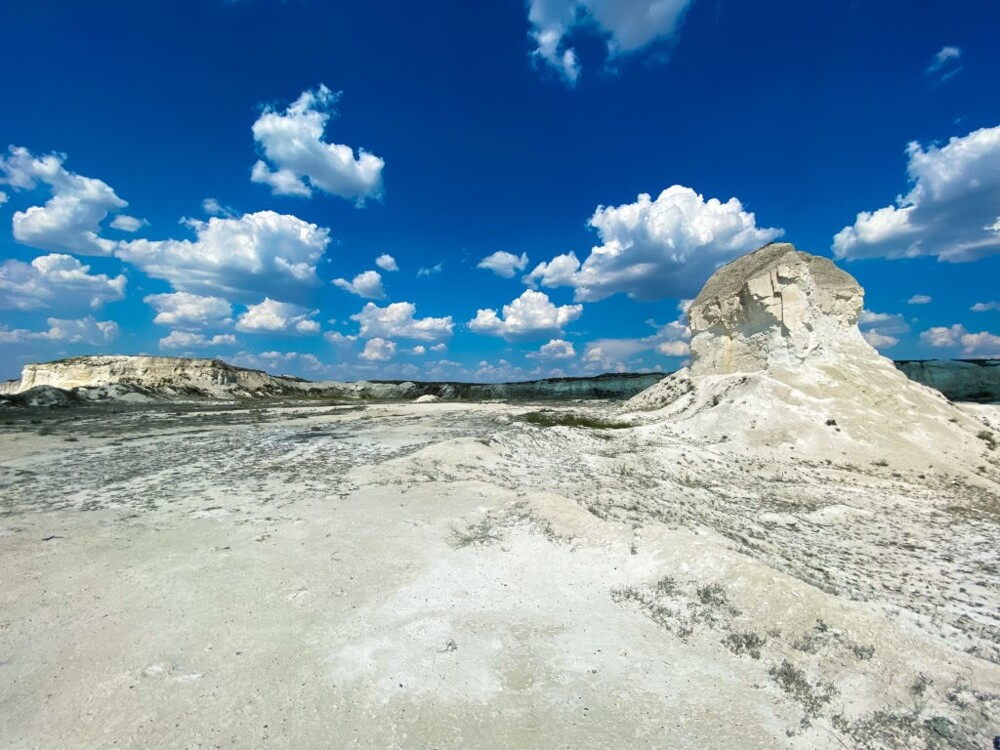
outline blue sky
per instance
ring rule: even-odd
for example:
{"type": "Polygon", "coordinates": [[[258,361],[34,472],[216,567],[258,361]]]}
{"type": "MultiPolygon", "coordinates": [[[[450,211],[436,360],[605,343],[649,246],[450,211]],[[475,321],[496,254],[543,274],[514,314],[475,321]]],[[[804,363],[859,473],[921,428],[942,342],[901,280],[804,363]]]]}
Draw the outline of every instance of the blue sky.
{"type": "Polygon", "coordinates": [[[95,4],[14,0],[0,8],[8,66],[0,92],[0,377],[16,377],[23,363],[87,353],[139,353],[204,356],[311,378],[415,378],[487,381],[679,367],[687,353],[683,306],[717,266],[774,238],[839,260],[868,290],[862,328],[872,343],[893,358],[1000,357],[1000,46],[1000,5],[990,0],[954,2],[748,3],[731,0],[452,0],[431,3],[258,0],[95,4]]]}

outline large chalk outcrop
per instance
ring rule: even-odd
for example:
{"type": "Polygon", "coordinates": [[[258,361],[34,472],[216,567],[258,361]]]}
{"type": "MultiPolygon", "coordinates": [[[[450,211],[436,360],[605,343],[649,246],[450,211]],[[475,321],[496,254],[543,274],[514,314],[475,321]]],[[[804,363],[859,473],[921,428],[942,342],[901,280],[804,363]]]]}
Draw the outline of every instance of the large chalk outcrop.
{"type": "Polygon", "coordinates": [[[797,251],[790,243],[773,243],[742,257],[718,270],[710,279],[690,307],[692,375],[760,371],[776,365],[794,367],[806,362],[834,361],[840,358],[878,356],[862,337],[857,326],[865,294],[858,282],[828,259],[797,251]]]}
{"type": "Polygon", "coordinates": [[[975,436],[985,427],[973,414],[950,403],[938,392],[910,380],[864,340],[857,326],[865,293],[855,279],[828,260],[797,251],[791,244],[770,244],[717,270],[690,307],[691,364],[628,401],[627,410],[652,412],[655,423],[698,441],[737,441],[751,450],[792,450],[821,459],[850,457],[854,461],[886,460],[926,466],[931,462],[970,466],[984,459],[985,442],[975,436]]]}

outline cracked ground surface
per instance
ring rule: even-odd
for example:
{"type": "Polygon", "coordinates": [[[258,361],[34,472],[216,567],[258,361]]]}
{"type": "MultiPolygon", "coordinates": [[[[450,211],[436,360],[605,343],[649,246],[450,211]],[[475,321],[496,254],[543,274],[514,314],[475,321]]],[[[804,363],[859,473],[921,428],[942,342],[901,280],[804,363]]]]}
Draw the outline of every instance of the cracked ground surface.
{"type": "Polygon", "coordinates": [[[974,467],[918,466],[874,453],[866,459],[753,450],[721,435],[697,440],[670,424],[596,404],[547,405],[550,428],[523,420],[531,405],[443,404],[186,405],[10,411],[0,415],[0,732],[9,748],[185,747],[510,747],[980,748],[1000,732],[1000,503],[997,454],[984,447],[974,467]]]}

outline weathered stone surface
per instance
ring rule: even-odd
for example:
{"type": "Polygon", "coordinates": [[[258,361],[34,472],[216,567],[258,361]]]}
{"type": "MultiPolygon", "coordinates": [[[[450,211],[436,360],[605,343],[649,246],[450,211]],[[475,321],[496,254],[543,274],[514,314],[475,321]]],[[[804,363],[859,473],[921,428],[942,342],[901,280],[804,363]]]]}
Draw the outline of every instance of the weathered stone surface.
{"type": "Polygon", "coordinates": [[[263,395],[277,395],[287,390],[295,381],[291,379],[277,378],[260,371],[233,367],[219,360],[152,356],[97,356],[76,357],[42,364],[29,364],[24,367],[20,381],[12,381],[3,385],[2,392],[16,395],[42,385],[65,390],[102,388],[106,386],[119,385],[145,391],[225,397],[263,395]]]}
{"type": "Polygon", "coordinates": [[[863,303],[863,290],[854,278],[834,265],[830,260],[798,251],[789,243],[773,243],[721,267],[710,279],[690,307],[692,375],[755,372],[777,365],[794,367],[806,361],[829,361],[850,352],[851,356],[878,356],[862,337],[856,325],[863,303]]]}

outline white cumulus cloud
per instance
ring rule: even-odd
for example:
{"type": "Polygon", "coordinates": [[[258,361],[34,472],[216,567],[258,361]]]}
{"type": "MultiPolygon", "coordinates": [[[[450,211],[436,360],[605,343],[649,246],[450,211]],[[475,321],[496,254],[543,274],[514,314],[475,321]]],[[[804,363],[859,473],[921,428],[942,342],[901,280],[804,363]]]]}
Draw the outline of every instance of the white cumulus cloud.
{"type": "Polygon", "coordinates": [[[398,271],[399,269],[395,258],[389,254],[383,254],[377,257],[375,262],[378,267],[385,271],[390,272],[398,271]]]}
{"type": "Polygon", "coordinates": [[[547,294],[527,289],[522,295],[503,307],[501,316],[493,309],[479,309],[475,318],[468,323],[470,330],[480,334],[499,336],[509,341],[541,338],[560,335],[564,326],[580,317],[583,309],[582,304],[557,306],[551,302],[547,294]]]}
{"type": "Polygon", "coordinates": [[[932,297],[928,295],[919,294],[915,294],[907,300],[907,304],[912,305],[919,305],[928,304],[932,301],[932,297]]]}
{"type": "Polygon", "coordinates": [[[118,197],[112,188],[101,180],[82,176],[69,171],[64,167],[65,155],[55,154],[37,157],[25,148],[11,146],[7,157],[0,157],[0,184],[8,185],[15,190],[33,191],[42,183],[50,188],[51,196],[43,206],[33,206],[23,211],[15,212],[12,223],[14,237],[18,242],[45,250],[71,252],[83,255],[110,255],[116,244],[111,240],[100,237],[100,226],[110,212],[116,212],[127,206],[127,202],[118,197]]]}
{"type": "Polygon", "coordinates": [[[580,64],[575,50],[568,42],[574,33],[582,29],[595,30],[606,39],[608,54],[611,59],[639,51],[657,41],[674,38],[683,22],[685,13],[692,0],[530,0],[528,15],[532,28],[531,35],[536,45],[533,55],[555,70],[571,85],[576,83],[580,73],[580,64]]]}
{"type": "Polygon", "coordinates": [[[996,311],[1000,311],[1000,301],[991,301],[987,302],[978,302],[971,306],[971,310],[977,312],[996,311]]]}
{"type": "Polygon", "coordinates": [[[908,145],[908,174],[912,187],[906,195],[898,197],[895,204],[870,212],[859,213],[854,224],[843,229],[834,237],[833,250],[837,258],[910,258],[920,256],[935,256],[943,261],[956,262],[973,261],[1000,252],[1000,126],[977,130],[963,137],[952,137],[944,147],[930,146],[925,149],[915,141],[908,145]]]}
{"type": "Polygon", "coordinates": [[[680,319],[661,325],[647,321],[656,330],[653,334],[639,338],[608,338],[598,339],[588,343],[583,358],[588,370],[623,371],[629,369],[628,360],[638,354],[648,351],[654,351],[665,356],[687,356],[690,352],[690,330],[686,323],[686,315],[684,311],[690,301],[685,301],[679,306],[682,310],[680,319]]]}
{"type": "Polygon", "coordinates": [[[557,256],[551,261],[540,264],[523,279],[530,285],[574,287],[576,301],[598,301],[621,291],[636,300],[651,300],[666,297],[693,297],[718,266],[783,235],[782,229],[757,227],[754,213],[745,211],[740,201],[734,197],[724,203],[714,198],[706,200],[689,187],[675,185],[661,192],[654,201],[649,194],[640,194],[635,202],[614,207],[599,206],[588,223],[597,231],[603,244],[592,249],[582,264],[573,253],[557,256]]]}
{"type": "Polygon", "coordinates": [[[98,321],[92,315],[81,319],[68,319],[48,318],[49,331],[33,334],[31,338],[36,338],[68,343],[82,343],[97,346],[111,341],[118,337],[119,327],[115,321],[98,321]]]}
{"type": "Polygon", "coordinates": [[[944,348],[961,347],[961,353],[966,356],[972,356],[995,357],[1000,356],[1000,336],[984,331],[977,333],[969,332],[961,323],[950,326],[933,327],[921,333],[920,338],[921,342],[929,346],[937,348],[944,348]]]}
{"type": "Polygon", "coordinates": [[[232,321],[232,307],[228,301],[219,297],[197,295],[185,292],[168,293],[148,295],[142,299],[158,313],[154,318],[154,323],[187,330],[231,325],[232,321]]]}
{"type": "Polygon", "coordinates": [[[148,221],[124,214],[120,214],[111,219],[110,226],[121,231],[132,233],[147,225],[148,221]]]}
{"type": "Polygon", "coordinates": [[[366,341],[364,349],[360,356],[364,360],[375,362],[388,361],[394,357],[397,343],[377,337],[366,341]]]}
{"type": "Polygon", "coordinates": [[[482,259],[477,265],[478,268],[487,269],[504,278],[512,278],[516,273],[525,269],[528,263],[528,258],[527,254],[523,253],[519,256],[513,254],[505,251],[497,251],[482,259]]]}
{"type": "Polygon", "coordinates": [[[30,264],[12,259],[0,262],[0,309],[12,309],[27,310],[47,308],[55,308],[65,310],[87,307],[96,309],[104,303],[124,299],[127,280],[123,274],[113,277],[103,274],[90,274],[90,268],[71,256],[62,254],[50,254],[35,258],[30,264]]]}
{"type": "Polygon", "coordinates": [[[345,335],[336,331],[330,331],[324,334],[325,341],[338,346],[352,343],[357,340],[358,337],[353,335],[345,335]]]}
{"type": "Polygon", "coordinates": [[[269,185],[275,194],[309,196],[314,189],[363,203],[366,198],[381,196],[384,160],[362,149],[357,156],[350,146],[324,142],[324,132],[340,96],[321,84],[317,89],[303,92],[283,113],[267,107],[253,126],[253,135],[265,158],[254,164],[251,181],[269,185]]]}
{"type": "Polygon", "coordinates": [[[553,339],[541,346],[537,352],[532,352],[525,355],[530,359],[552,360],[555,359],[569,359],[577,355],[572,343],[562,339],[553,339]]]}
{"type": "Polygon", "coordinates": [[[158,341],[160,349],[173,349],[177,350],[223,346],[235,346],[238,342],[233,334],[219,334],[208,338],[203,334],[174,330],[158,341]]]}
{"type": "Polygon", "coordinates": [[[430,342],[452,336],[454,324],[451,316],[439,318],[415,318],[416,308],[412,303],[406,302],[393,303],[381,308],[370,301],[361,311],[350,318],[360,324],[359,336],[363,338],[406,338],[430,342]]]}
{"type": "Polygon", "coordinates": [[[382,282],[382,276],[376,271],[370,270],[357,274],[351,282],[341,278],[335,279],[332,283],[339,288],[366,299],[382,300],[386,297],[382,282]]]}
{"type": "Polygon", "coordinates": [[[239,316],[236,325],[237,330],[250,333],[277,333],[275,332],[310,334],[318,333],[320,329],[319,323],[311,319],[318,314],[318,310],[309,310],[299,305],[277,301],[266,297],[263,302],[249,306],[246,312],[239,316]]]}
{"type": "Polygon", "coordinates": [[[168,280],[177,290],[212,296],[218,294],[244,300],[264,294],[293,298],[319,283],[316,273],[316,264],[330,242],[328,230],[293,216],[266,210],[236,218],[211,217],[207,222],[189,220],[188,224],[195,232],[196,240],[157,240],[139,239],[120,243],[115,254],[153,277],[168,280]]]}
{"type": "Polygon", "coordinates": [[[882,313],[864,309],[859,316],[859,327],[864,338],[875,348],[881,350],[890,348],[899,343],[899,336],[910,331],[910,326],[902,315],[894,313],[882,313]]]}

